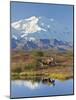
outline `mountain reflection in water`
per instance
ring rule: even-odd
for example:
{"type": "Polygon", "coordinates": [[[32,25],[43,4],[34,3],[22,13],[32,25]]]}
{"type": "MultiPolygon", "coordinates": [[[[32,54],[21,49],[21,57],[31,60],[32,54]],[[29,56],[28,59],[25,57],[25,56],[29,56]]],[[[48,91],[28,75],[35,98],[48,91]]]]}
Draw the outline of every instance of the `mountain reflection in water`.
{"type": "Polygon", "coordinates": [[[42,84],[46,85],[46,84],[50,86],[55,86],[55,82],[50,82],[46,80],[44,80],[37,82],[39,81],[27,80],[29,81],[25,80],[27,81],[23,80],[15,80],[11,83],[17,85],[17,86],[21,86],[28,87],[30,89],[36,89],[40,88],[40,84],[44,83],[42,84]]]}
{"type": "Polygon", "coordinates": [[[49,96],[60,95],[64,95],[73,94],[73,79],[71,79],[60,81],[61,80],[56,80],[53,82],[52,83],[50,82],[46,79],[46,81],[42,81],[45,79],[41,80],[36,80],[38,81],[34,80],[12,80],[11,83],[11,98],[23,97],[27,97],[42,96],[49,96]]]}

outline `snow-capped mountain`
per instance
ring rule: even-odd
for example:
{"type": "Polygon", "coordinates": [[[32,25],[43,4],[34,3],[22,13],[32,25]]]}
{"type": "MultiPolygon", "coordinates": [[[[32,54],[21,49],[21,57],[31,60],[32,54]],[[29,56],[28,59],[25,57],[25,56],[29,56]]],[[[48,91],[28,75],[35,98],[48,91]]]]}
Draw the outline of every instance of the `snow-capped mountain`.
{"type": "Polygon", "coordinates": [[[68,34],[70,34],[71,33],[67,26],[64,25],[58,22],[52,18],[41,17],[33,16],[32,17],[25,19],[24,19],[17,21],[11,23],[11,34],[15,37],[19,39],[19,38],[23,38],[27,39],[25,38],[29,37],[33,36],[31,37],[42,38],[53,38],[57,37],[55,38],[60,39],[61,38],[61,41],[64,37],[62,39],[62,35],[63,37],[65,35],[66,38],[65,39],[69,38],[68,37],[67,33],[68,34]]]}
{"type": "MultiPolygon", "coordinates": [[[[46,31],[46,30],[38,25],[39,19],[40,18],[38,18],[34,16],[32,17],[31,17],[27,19],[22,20],[15,22],[14,21],[11,25],[13,29],[14,27],[14,30],[20,31],[17,33],[21,38],[24,38],[25,36],[25,38],[30,34],[42,31],[46,31]]],[[[15,34],[13,34],[17,36],[16,37],[18,36],[15,34]]]]}
{"type": "Polygon", "coordinates": [[[53,48],[57,48],[62,50],[67,48],[71,48],[73,46],[69,43],[71,42],[66,40],[68,40],[68,36],[67,33],[70,34],[70,32],[67,27],[67,31],[65,27],[66,26],[64,26],[56,21],[52,18],[41,17],[33,16],[32,17],[24,19],[14,22],[11,23],[11,28],[12,40],[11,44],[12,42],[12,48],[16,48],[17,50],[20,49],[26,49],[28,50],[40,48],[44,49],[53,48]],[[65,36],[65,40],[64,42],[64,38],[65,36]]]}

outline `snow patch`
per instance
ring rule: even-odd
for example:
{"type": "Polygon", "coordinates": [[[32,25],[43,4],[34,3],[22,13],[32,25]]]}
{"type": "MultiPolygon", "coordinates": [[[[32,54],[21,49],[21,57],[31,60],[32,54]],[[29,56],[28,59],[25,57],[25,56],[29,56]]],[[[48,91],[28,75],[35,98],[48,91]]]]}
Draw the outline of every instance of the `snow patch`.
{"type": "Polygon", "coordinates": [[[26,36],[29,34],[41,31],[47,31],[47,30],[43,28],[38,25],[39,17],[33,16],[27,19],[22,20],[15,22],[14,22],[10,25],[17,30],[20,30],[22,34],[23,33],[25,34],[21,36],[23,37],[26,36]]]}

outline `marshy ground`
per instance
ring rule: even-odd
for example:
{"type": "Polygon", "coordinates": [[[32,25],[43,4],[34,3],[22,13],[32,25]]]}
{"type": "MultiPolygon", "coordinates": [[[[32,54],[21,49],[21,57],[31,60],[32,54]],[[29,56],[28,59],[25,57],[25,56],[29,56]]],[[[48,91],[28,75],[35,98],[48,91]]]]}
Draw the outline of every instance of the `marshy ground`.
{"type": "Polygon", "coordinates": [[[12,52],[11,61],[11,78],[14,79],[22,79],[27,80],[25,79],[40,78],[51,78],[63,80],[71,78],[73,78],[73,52],[70,50],[63,53],[64,52],[53,51],[55,50],[42,51],[38,51],[39,50],[35,51],[26,52],[22,51],[18,51],[12,52]],[[47,60],[47,59],[51,59],[49,58],[53,58],[53,59],[52,63],[49,63],[48,65],[47,60]],[[42,60],[44,60],[44,65],[42,61],[42,60]],[[42,63],[43,65],[43,66],[41,65],[42,63]]]}

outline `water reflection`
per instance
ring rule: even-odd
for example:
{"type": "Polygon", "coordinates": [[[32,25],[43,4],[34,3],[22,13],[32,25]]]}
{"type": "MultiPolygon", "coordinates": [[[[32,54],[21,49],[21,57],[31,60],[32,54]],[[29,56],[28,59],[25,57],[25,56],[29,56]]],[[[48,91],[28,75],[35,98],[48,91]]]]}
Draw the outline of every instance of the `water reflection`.
{"type": "Polygon", "coordinates": [[[41,80],[43,84],[46,84],[55,86],[55,79],[48,78],[44,78],[41,80]]]}
{"type": "Polygon", "coordinates": [[[58,95],[73,94],[73,79],[71,79],[63,81],[58,80],[52,81],[50,80],[49,82],[49,79],[38,79],[37,78],[33,79],[29,80],[30,79],[26,80],[15,80],[11,81],[11,97],[15,98],[16,97],[25,97],[40,96],[45,96],[58,95]]]}
{"type": "Polygon", "coordinates": [[[18,86],[20,86],[29,87],[27,88],[34,90],[32,89],[36,89],[40,88],[41,83],[42,84],[50,86],[55,86],[55,81],[54,80],[50,80],[50,82],[48,79],[44,79],[40,80],[36,79],[37,80],[16,80],[12,82],[12,86],[14,84],[18,86]]]}
{"type": "Polygon", "coordinates": [[[16,86],[21,86],[28,87],[30,89],[35,89],[39,87],[39,84],[36,82],[34,82],[34,83],[30,81],[26,81],[22,80],[23,81],[19,80],[15,80],[13,84],[18,85],[16,86]]]}

